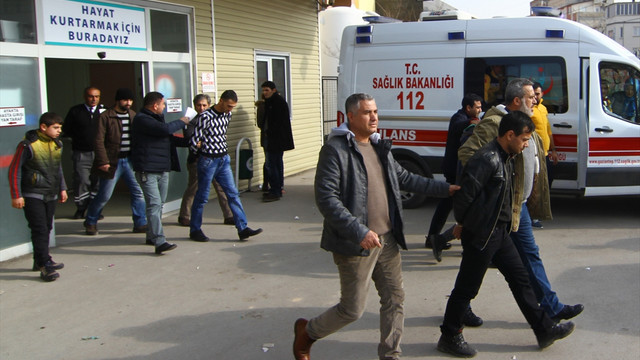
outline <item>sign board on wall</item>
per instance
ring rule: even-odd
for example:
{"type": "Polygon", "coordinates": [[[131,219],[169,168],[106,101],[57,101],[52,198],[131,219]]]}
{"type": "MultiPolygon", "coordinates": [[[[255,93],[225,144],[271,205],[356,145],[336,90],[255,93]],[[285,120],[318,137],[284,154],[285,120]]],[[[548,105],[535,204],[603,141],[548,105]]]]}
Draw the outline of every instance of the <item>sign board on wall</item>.
{"type": "Polygon", "coordinates": [[[0,127],[15,126],[24,126],[26,122],[25,111],[25,107],[2,107],[0,110],[0,127]]]}
{"type": "Polygon", "coordinates": [[[215,88],[214,73],[212,72],[203,72],[202,75],[202,89],[203,93],[210,93],[215,92],[215,88]]]}
{"type": "Polygon", "coordinates": [[[143,8],[92,1],[70,0],[47,0],[42,2],[43,12],[45,45],[57,45],[142,50],[146,50],[145,12],[143,8]]]}
{"type": "Polygon", "coordinates": [[[177,113],[182,112],[182,99],[180,98],[167,98],[166,101],[166,109],[167,113],[177,113]]]}

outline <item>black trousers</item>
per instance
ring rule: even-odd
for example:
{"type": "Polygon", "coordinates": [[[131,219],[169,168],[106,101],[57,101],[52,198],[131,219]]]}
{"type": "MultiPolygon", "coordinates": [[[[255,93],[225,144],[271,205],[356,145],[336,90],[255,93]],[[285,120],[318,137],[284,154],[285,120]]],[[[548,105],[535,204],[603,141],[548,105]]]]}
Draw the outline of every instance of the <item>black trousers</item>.
{"type": "Polygon", "coordinates": [[[529,276],[513,243],[508,233],[506,224],[500,224],[495,229],[484,249],[480,250],[472,244],[474,234],[464,230],[462,234],[463,255],[459,271],[454,288],[448,301],[441,330],[443,334],[452,336],[462,331],[463,325],[463,317],[472,299],[477,295],[490,262],[494,263],[505,278],[520,309],[529,324],[536,334],[542,334],[551,328],[555,324],[538,305],[535,294],[529,282],[529,276]]]}
{"type": "Polygon", "coordinates": [[[25,197],[24,213],[31,231],[31,237],[33,248],[33,256],[36,266],[40,267],[47,263],[51,258],[49,252],[49,238],[53,223],[53,219],[57,200],[45,201],[29,197],[25,197]]]}

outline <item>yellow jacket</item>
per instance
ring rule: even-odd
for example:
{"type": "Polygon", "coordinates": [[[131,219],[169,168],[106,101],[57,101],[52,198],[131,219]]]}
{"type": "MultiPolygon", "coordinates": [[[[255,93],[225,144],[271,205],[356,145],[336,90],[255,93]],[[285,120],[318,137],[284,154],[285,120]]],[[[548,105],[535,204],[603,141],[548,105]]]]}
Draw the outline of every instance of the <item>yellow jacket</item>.
{"type": "Polygon", "coordinates": [[[541,99],[539,103],[533,107],[533,115],[531,118],[534,123],[535,127],[535,131],[542,139],[544,154],[546,156],[548,155],[548,151],[550,147],[550,138],[552,135],[548,118],[548,112],[546,108],[542,103],[544,99],[541,99]]]}

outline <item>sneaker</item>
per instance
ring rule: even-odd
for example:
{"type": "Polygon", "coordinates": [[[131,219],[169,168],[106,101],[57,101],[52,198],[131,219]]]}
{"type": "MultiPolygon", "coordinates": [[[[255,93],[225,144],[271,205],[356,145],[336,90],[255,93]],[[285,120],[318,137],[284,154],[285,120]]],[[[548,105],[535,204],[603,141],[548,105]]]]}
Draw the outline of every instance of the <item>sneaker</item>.
{"type": "Polygon", "coordinates": [[[534,220],[531,225],[533,228],[542,229],[543,229],[543,227],[542,223],[538,220],[534,220]]]}
{"type": "Polygon", "coordinates": [[[537,341],[540,348],[543,349],[553,344],[557,340],[562,339],[566,337],[572,333],[575,328],[574,323],[570,322],[560,324],[556,324],[545,332],[541,334],[536,334],[537,341]]]}
{"type": "Polygon", "coordinates": [[[254,230],[248,227],[246,227],[246,228],[239,232],[238,233],[239,238],[242,242],[243,241],[249,238],[249,237],[257,235],[263,232],[264,231],[260,228],[254,230]]]}
{"type": "Polygon", "coordinates": [[[161,246],[156,246],[155,251],[156,254],[161,254],[164,252],[172,250],[176,248],[177,246],[176,244],[168,243],[169,242],[165,242],[160,245],[161,246]]]}
{"type": "Polygon", "coordinates": [[[584,308],[585,307],[581,304],[578,304],[574,305],[565,305],[559,313],[552,317],[551,318],[554,322],[558,323],[562,320],[567,320],[572,318],[578,315],[583,312],[584,308]]]}
{"type": "Polygon", "coordinates": [[[143,225],[141,226],[134,226],[132,230],[133,233],[146,233],[148,227],[147,225],[143,225]]]}
{"type": "Polygon", "coordinates": [[[89,224],[85,221],[83,224],[85,228],[85,231],[86,235],[95,235],[98,233],[97,224],[89,224]]]}
{"type": "Polygon", "coordinates": [[[483,320],[475,314],[473,312],[470,306],[465,313],[465,314],[463,318],[463,323],[465,326],[474,327],[479,327],[479,326],[483,325],[483,320]]]}
{"type": "Polygon", "coordinates": [[[262,201],[265,202],[271,202],[280,200],[281,196],[279,196],[275,194],[269,193],[264,193],[262,201]]]}
{"type": "Polygon", "coordinates": [[[43,281],[48,282],[50,282],[56,280],[60,276],[58,272],[53,268],[51,267],[43,266],[41,267],[40,268],[40,277],[43,281]]]}
{"type": "MultiPolygon", "coordinates": [[[[47,267],[53,268],[55,270],[59,270],[65,267],[63,263],[56,263],[52,260],[50,260],[44,265],[47,267]]],[[[34,260],[32,270],[35,271],[40,271],[40,267],[38,267],[34,260]]]]}
{"type": "Polygon", "coordinates": [[[201,230],[198,230],[190,232],[189,237],[191,239],[198,242],[207,242],[210,240],[201,230]]]}
{"type": "Polygon", "coordinates": [[[442,334],[439,340],[437,345],[437,349],[442,352],[451,354],[459,357],[470,358],[476,355],[477,351],[470,346],[464,339],[462,333],[459,333],[454,336],[447,336],[444,334],[442,334]]]}

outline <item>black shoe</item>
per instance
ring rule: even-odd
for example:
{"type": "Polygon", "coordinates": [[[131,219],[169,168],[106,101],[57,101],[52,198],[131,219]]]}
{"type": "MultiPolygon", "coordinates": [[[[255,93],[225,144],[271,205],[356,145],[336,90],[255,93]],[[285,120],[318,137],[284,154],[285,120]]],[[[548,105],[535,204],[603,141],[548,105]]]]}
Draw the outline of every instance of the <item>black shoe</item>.
{"type": "Polygon", "coordinates": [[[271,202],[280,200],[281,196],[275,194],[269,193],[264,193],[262,201],[265,202],[271,202]]]}
{"type": "Polygon", "coordinates": [[[471,308],[469,307],[465,313],[464,317],[463,318],[463,323],[465,326],[474,327],[478,327],[482,325],[483,325],[483,320],[475,314],[473,312],[471,308]]]}
{"type": "Polygon", "coordinates": [[[103,220],[104,219],[104,215],[100,214],[98,218],[98,220],[103,220]]]}
{"type": "Polygon", "coordinates": [[[544,333],[540,335],[536,334],[537,341],[540,348],[543,349],[553,344],[557,340],[562,339],[566,337],[572,333],[576,326],[571,322],[565,322],[567,323],[557,324],[549,329],[544,333]]]}
{"type": "Polygon", "coordinates": [[[581,304],[577,304],[572,306],[570,305],[565,305],[559,313],[552,317],[551,318],[554,322],[558,323],[562,320],[567,320],[572,318],[578,315],[583,312],[584,308],[585,307],[581,304]]]}
{"type": "Polygon", "coordinates": [[[148,227],[147,225],[143,225],[141,226],[134,226],[132,230],[133,233],[146,233],[148,227]]]}
{"type": "Polygon", "coordinates": [[[85,217],[85,211],[83,210],[77,210],[74,214],[72,218],[77,220],[78,219],[84,219],[85,217]]]}
{"type": "Polygon", "coordinates": [[[150,245],[155,246],[155,242],[151,241],[153,240],[146,239],[145,241],[145,245],[150,245]]]}
{"type": "Polygon", "coordinates": [[[189,237],[191,239],[198,242],[208,242],[210,239],[200,230],[195,230],[197,231],[190,232],[189,237]]]}
{"type": "Polygon", "coordinates": [[[442,252],[446,246],[448,244],[446,240],[442,235],[437,234],[433,234],[428,236],[432,246],[432,251],[434,256],[438,263],[442,261],[442,256],[441,258],[442,252]]]}
{"type": "Polygon", "coordinates": [[[155,249],[155,253],[158,254],[162,254],[163,252],[172,250],[176,248],[177,246],[176,244],[168,243],[169,242],[165,242],[159,246],[158,245],[155,249]]]}
{"type": "Polygon", "coordinates": [[[58,272],[53,268],[51,267],[43,266],[41,267],[40,268],[40,277],[43,281],[48,282],[50,282],[56,280],[60,276],[58,272]]]}
{"type": "Polygon", "coordinates": [[[470,358],[475,356],[477,352],[464,340],[462,333],[460,333],[454,336],[447,336],[444,334],[442,334],[439,340],[437,345],[437,349],[442,352],[447,353],[454,355],[458,357],[470,358]]]}
{"type": "Polygon", "coordinates": [[[242,241],[247,239],[252,236],[254,236],[264,231],[260,228],[254,230],[248,227],[246,227],[246,228],[239,232],[238,233],[239,239],[242,241]]]}
{"type": "MultiPolygon", "coordinates": [[[[59,270],[65,267],[63,263],[56,263],[52,260],[50,260],[43,266],[49,267],[55,270],[59,270]]],[[[40,271],[40,267],[38,267],[34,261],[32,269],[34,271],[40,271]]]]}
{"type": "MultiPolygon", "coordinates": [[[[428,236],[425,236],[425,248],[430,249],[432,249],[432,245],[430,237],[430,235],[426,235],[428,236]]],[[[452,247],[451,243],[447,242],[446,242],[443,248],[443,250],[448,250],[452,247]]]]}

